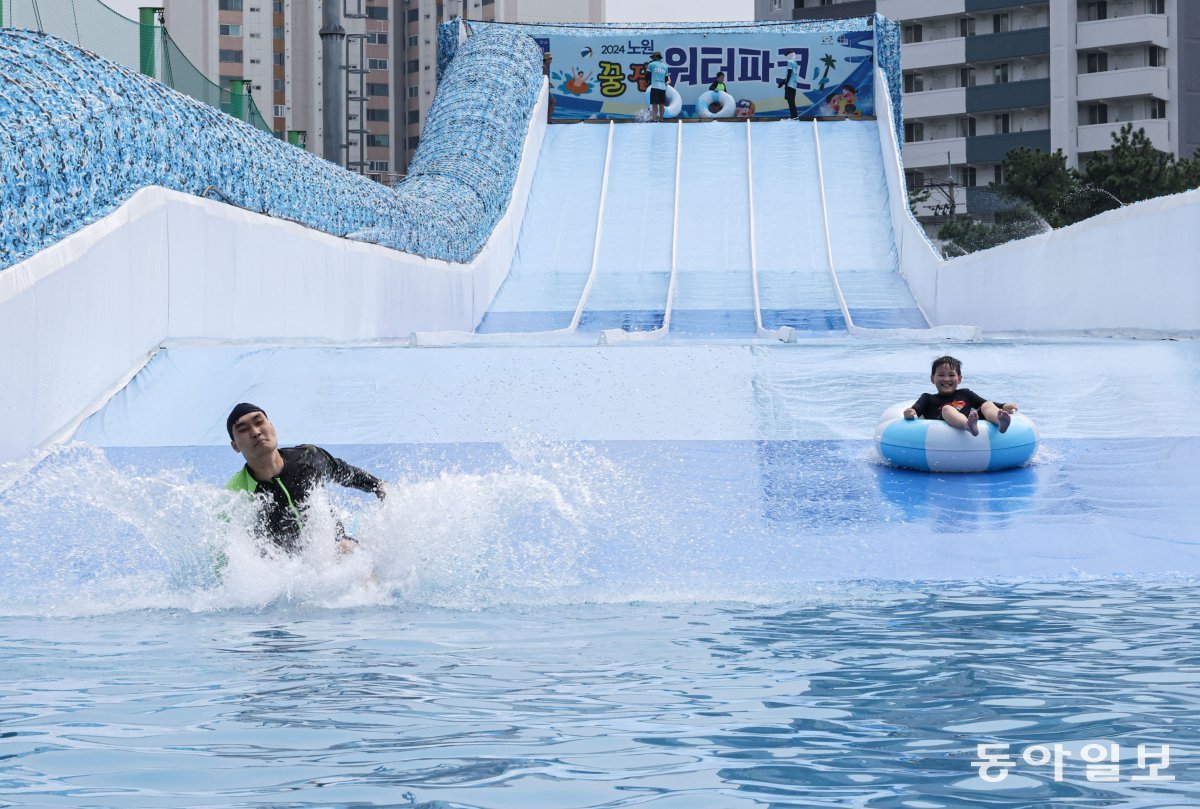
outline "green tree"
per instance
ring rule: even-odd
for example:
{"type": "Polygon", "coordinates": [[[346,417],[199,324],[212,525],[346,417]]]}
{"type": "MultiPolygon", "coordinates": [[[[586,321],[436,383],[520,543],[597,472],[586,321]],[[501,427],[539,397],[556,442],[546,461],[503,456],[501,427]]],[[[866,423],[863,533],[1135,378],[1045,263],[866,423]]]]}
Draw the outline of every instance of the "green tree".
{"type": "Polygon", "coordinates": [[[990,183],[988,189],[1004,198],[1027,203],[1033,210],[1052,227],[1061,227],[1098,213],[1107,207],[1095,208],[1088,196],[1080,191],[1084,184],[1079,173],[1066,165],[1066,156],[1060,149],[1051,154],[1026,147],[1020,147],[1009,152],[1004,160],[1004,180],[1002,184],[990,183]]]}
{"type": "Polygon", "coordinates": [[[1091,156],[1085,166],[1085,183],[1106,194],[1110,194],[1123,204],[1188,190],[1200,184],[1200,159],[1178,160],[1173,154],[1156,149],[1142,127],[1135,131],[1132,123],[1127,123],[1117,132],[1113,133],[1113,144],[1110,154],[1098,153],[1091,156]]]}

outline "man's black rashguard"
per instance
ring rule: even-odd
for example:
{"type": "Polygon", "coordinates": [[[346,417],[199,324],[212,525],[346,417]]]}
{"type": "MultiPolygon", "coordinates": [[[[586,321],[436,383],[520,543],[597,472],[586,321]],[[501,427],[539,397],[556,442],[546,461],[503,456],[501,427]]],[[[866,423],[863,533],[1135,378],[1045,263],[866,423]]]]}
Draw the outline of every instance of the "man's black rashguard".
{"type": "Polygon", "coordinates": [[[247,465],[227,482],[227,490],[244,491],[257,496],[261,504],[258,530],[290,554],[299,550],[298,540],[303,524],[302,510],[305,502],[315,488],[328,481],[384,497],[382,480],[335,457],[322,448],[310,444],[278,449],[285,464],[279,476],[266,481],[257,480],[247,465]]]}

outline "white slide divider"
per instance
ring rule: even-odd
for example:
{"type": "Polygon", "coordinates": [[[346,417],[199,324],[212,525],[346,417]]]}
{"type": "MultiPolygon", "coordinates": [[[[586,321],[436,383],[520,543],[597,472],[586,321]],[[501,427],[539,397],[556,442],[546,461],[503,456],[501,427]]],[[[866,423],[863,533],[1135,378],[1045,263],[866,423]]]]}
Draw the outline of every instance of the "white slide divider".
{"type": "Polygon", "coordinates": [[[671,266],[666,304],[662,326],[653,330],[631,332],[623,329],[608,329],[601,332],[600,343],[606,345],[629,341],[642,341],[659,339],[667,335],[669,331],[677,280],[677,265],[680,187],[683,121],[677,122],[677,143],[675,167],[672,239],[671,248],[671,266]]]}
{"type": "Polygon", "coordinates": [[[761,338],[774,338],[786,342],[794,342],[794,328],[785,325],[777,329],[770,330],[763,328],[759,283],[756,242],[756,231],[751,126],[751,120],[746,120],[746,153],[750,258],[755,322],[757,335],[761,338]]]}
{"type": "Polygon", "coordinates": [[[855,336],[883,338],[905,338],[975,340],[980,338],[980,330],[975,326],[941,326],[922,329],[904,328],[874,328],[862,327],[854,324],[838,279],[833,254],[824,177],[822,151],[818,122],[814,119],[812,123],[815,143],[822,218],[824,232],[827,264],[837,300],[846,323],[848,333],[855,336]]]}
{"type": "Polygon", "coordinates": [[[494,344],[507,345],[528,343],[535,344],[551,343],[562,338],[573,336],[576,332],[597,274],[613,147],[615,123],[609,120],[603,174],[594,237],[593,252],[588,276],[569,325],[560,329],[535,332],[515,332],[480,334],[473,332],[452,331],[438,332],[418,332],[413,334],[411,342],[413,346],[446,346],[468,344],[494,344]]]}

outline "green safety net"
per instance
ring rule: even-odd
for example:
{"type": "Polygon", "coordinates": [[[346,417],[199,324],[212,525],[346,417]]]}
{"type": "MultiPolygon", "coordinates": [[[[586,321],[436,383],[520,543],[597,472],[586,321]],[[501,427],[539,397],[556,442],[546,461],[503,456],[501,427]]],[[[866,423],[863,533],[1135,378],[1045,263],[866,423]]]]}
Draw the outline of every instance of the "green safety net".
{"type": "Polygon", "coordinates": [[[141,44],[144,27],[153,49],[153,77],[176,90],[238,117],[263,131],[272,132],[272,128],[262,115],[252,96],[248,95],[235,100],[231,92],[210,80],[188,59],[163,27],[142,25],[113,10],[100,0],[0,0],[0,25],[38,31],[66,40],[137,72],[143,72],[141,44]]]}

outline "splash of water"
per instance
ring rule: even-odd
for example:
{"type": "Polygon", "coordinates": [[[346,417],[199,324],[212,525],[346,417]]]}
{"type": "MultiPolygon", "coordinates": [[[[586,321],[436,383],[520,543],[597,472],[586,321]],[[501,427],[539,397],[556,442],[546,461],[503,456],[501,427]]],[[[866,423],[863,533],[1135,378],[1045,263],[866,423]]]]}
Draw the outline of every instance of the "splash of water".
{"type": "Polygon", "coordinates": [[[365,500],[342,489],[318,491],[310,500],[300,554],[289,558],[254,536],[256,513],[253,503],[183,469],[148,474],[114,466],[100,450],[80,444],[60,448],[33,468],[6,466],[0,472],[12,485],[0,495],[0,614],[84,615],[143,608],[202,610],[261,607],[280,602],[336,607],[389,603],[414,603],[470,608],[506,603],[540,603],[572,600],[596,581],[595,549],[617,537],[635,544],[647,533],[663,535],[652,505],[643,503],[637,479],[594,449],[518,437],[506,445],[511,460],[501,468],[484,474],[449,471],[390,483],[386,501],[365,500]],[[361,541],[356,553],[339,554],[333,540],[338,519],[361,541]]]}

